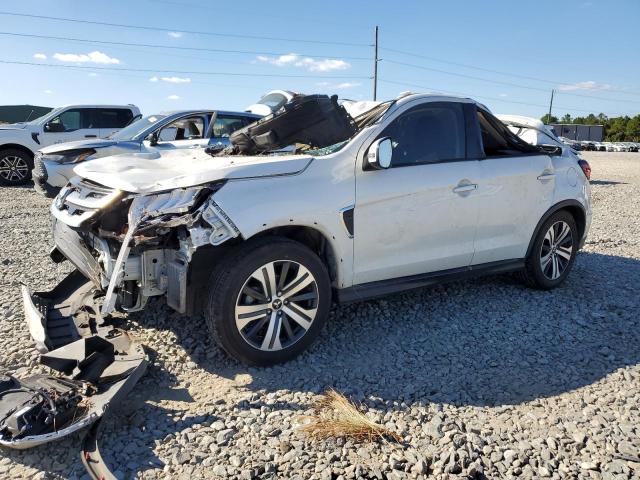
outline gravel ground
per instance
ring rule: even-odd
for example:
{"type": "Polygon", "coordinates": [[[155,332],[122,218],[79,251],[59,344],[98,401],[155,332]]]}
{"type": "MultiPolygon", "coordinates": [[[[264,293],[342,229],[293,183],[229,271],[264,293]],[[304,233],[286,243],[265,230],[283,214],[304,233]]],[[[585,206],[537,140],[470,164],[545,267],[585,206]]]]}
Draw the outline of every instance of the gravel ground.
{"type": "MultiPolygon", "coordinates": [[[[589,239],[566,284],[551,293],[526,289],[509,276],[486,278],[333,309],[328,327],[312,349],[293,362],[267,369],[247,368],[226,358],[205,336],[203,320],[180,318],[159,301],[129,320],[131,329],[147,347],[152,363],[122,412],[109,418],[102,437],[102,451],[119,478],[346,478],[447,478],[471,476],[494,478],[640,478],[640,214],[640,153],[585,153],[593,168],[594,219],[589,239]],[[295,427],[299,415],[307,413],[316,395],[331,386],[362,402],[372,417],[404,437],[406,445],[307,440],[295,427]]],[[[49,237],[48,202],[28,188],[0,188],[0,368],[22,375],[42,370],[24,324],[18,289],[20,280],[40,289],[52,287],[70,268],[48,261],[49,237]]],[[[80,440],[76,437],[23,452],[0,450],[0,478],[85,478],[79,456],[80,440]]]]}

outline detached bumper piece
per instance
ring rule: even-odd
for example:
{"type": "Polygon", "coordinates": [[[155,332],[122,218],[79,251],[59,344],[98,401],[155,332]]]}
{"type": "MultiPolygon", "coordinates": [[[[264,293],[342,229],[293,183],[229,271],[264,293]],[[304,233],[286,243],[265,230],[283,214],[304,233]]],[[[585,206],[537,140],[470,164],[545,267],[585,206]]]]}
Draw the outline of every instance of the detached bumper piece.
{"type": "Polygon", "coordinates": [[[109,325],[100,316],[95,286],[76,270],[50,292],[31,294],[26,286],[21,289],[27,323],[41,355],[40,362],[57,373],[53,375],[35,375],[20,379],[7,375],[0,375],[0,446],[17,449],[23,449],[59,440],[80,430],[93,425],[83,442],[82,461],[93,479],[114,479],[100,456],[97,441],[101,420],[125,398],[146,370],[148,361],[142,346],[132,340],[128,334],[109,325]]]}

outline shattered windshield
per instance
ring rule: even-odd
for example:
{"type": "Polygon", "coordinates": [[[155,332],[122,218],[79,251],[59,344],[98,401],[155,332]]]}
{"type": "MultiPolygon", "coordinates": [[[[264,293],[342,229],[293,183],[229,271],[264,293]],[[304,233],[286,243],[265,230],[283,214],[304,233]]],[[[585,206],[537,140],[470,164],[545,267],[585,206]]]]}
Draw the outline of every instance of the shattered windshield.
{"type": "Polygon", "coordinates": [[[350,140],[349,139],[329,146],[317,149],[311,149],[306,151],[307,154],[314,156],[323,156],[331,154],[336,152],[342,149],[350,140]]]}
{"type": "Polygon", "coordinates": [[[128,126],[116,132],[107,138],[122,141],[132,140],[136,139],[139,135],[144,133],[152,126],[156,124],[161,120],[167,116],[165,115],[152,115],[139,119],[128,126]]]}

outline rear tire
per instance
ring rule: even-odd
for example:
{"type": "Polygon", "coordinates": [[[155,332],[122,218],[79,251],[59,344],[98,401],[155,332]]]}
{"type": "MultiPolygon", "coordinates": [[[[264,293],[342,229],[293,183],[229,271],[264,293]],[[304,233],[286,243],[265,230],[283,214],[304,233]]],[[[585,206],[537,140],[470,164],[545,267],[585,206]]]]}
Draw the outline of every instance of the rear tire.
{"type": "Polygon", "coordinates": [[[9,148],[0,150],[0,185],[5,186],[13,186],[22,185],[28,182],[31,178],[31,172],[33,168],[33,159],[31,155],[24,151],[19,149],[9,148]]]}
{"type": "Polygon", "coordinates": [[[551,215],[541,227],[534,241],[531,251],[526,260],[525,268],[521,273],[521,279],[530,287],[546,290],[552,289],[560,285],[567,277],[575,261],[579,243],[579,234],[575,220],[569,212],[562,210],[551,215]]]}
{"type": "Polygon", "coordinates": [[[213,338],[229,355],[242,362],[252,365],[266,366],[287,361],[300,354],[317,338],[327,320],[331,303],[331,289],[329,276],[326,267],[318,256],[303,244],[281,237],[270,237],[248,242],[233,250],[229,255],[212,273],[208,283],[208,301],[205,310],[205,318],[213,338]]]}

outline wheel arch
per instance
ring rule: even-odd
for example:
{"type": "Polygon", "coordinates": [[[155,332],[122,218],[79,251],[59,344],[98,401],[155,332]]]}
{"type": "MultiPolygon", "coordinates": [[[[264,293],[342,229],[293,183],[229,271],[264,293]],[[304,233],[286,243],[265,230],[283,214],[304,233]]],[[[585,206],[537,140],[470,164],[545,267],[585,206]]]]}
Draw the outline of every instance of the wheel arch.
{"type": "Polygon", "coordinates": [[[586,227],[587,218],[584,206],[577,200],[570,199],[559,202],[554,205],[546,211],[537,224],[535,228],[527,249],[526,256],[527,258],[530,254],[534,243],[538,235],[543,224],[554,214],[563,210],[568,211],[572,216],[576,222],[579,232],[579,238],[583,237],[586,227]]]}
{"type": "Polygon", "coordinates": [[[338,276],[338,257],[334,247],[329,239],[319,230],[310,226],[300,225],[284,225],[270,228],[259,232],[250,238],[253,239],[271,236],[277,236],[287,238],[298,242],[306,246],[319,256],[327,268],[331,281],[334,282],[338,276]]]}
{"type": "Polygon", "coordinates": [[[290,239],[306,246],[316,253],[327,268],[331,282],[335,283],[339,277],[338,264],[341,260],[337,255],[335,248],[324,234],[317,229],[302,225],[288,225],[269,228],[258,232],[252,236],[245,239],[238,238],[215,247],[209,246],[197,249],[194,253],[189,266],[188,281],[192,288],[188,288],[187,297],[188,312],[192,313],[202,310],[202,300],[205,296],[199,293],[209,277],[213,267],[222,260],[235,249],[250,241],[267,238],[270,236],[290,239]]]}
{"type": "Polygon", "coordinates": [[[7,143],[5,144],[0,145],[0,151],[10,149],[15,149],[20,150],[29,155],[33,161],[34,153],[32,150],[25,146],[20,144],[11,143],[7,143]]]}

